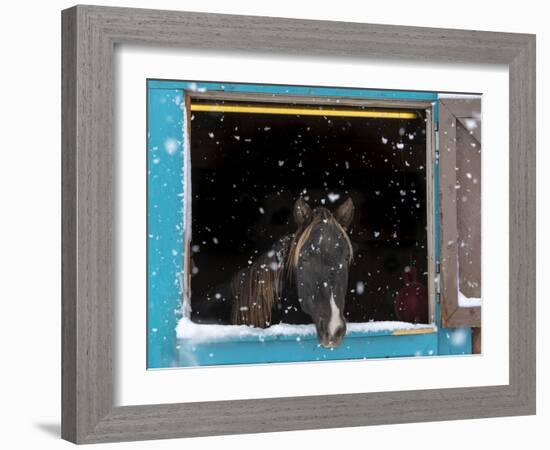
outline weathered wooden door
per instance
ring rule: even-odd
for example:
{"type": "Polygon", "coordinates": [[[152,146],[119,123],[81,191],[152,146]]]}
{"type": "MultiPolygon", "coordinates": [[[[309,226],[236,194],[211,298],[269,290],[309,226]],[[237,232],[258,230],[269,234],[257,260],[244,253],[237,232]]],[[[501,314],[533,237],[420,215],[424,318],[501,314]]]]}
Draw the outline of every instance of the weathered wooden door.
{"type": "Polygon", "coordinates": [[[481,98],[440,98],[439,103],[439,137],[440,207],[441,319],[443,327],[480,327],[482,290],[481,285],[481,161],[481,98]]]}

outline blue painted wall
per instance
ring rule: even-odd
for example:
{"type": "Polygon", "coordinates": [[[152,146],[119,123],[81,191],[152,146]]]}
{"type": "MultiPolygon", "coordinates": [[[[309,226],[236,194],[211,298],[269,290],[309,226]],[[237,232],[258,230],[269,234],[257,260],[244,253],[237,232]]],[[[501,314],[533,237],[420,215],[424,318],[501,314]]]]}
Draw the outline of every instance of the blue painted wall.
{"type": "Polygon", "coordinates": [[[183,190],[182,175],[184,158],[182,149],[183,133],[183,113],[182,109],[183,93],[182,89],[148,89],[147,94],[148,125],[147,136],[147,296],[147,334],[148,338],[147,367],[152,368],[169,367],[177,364],[175,327],[180,314],[182,294],[181,280],[183,256],[183,205],[182,198],[183,190]]]}
{"type": "Polygon", "coordinates": [[[240,364],[315,361],[361,359],[391,357],[428,356],[437,355],[437,333],[414,335],[399,335],[383,334],[375,336],[347,336],[339,347],[331,350],[320,347],[316,337],[293,337],[285,336],[279,339],[266,341],[252,340],[223,340],[207,343],[195,343],[191,341],[179,340],[178,350],[181,366],[240,364]]]}

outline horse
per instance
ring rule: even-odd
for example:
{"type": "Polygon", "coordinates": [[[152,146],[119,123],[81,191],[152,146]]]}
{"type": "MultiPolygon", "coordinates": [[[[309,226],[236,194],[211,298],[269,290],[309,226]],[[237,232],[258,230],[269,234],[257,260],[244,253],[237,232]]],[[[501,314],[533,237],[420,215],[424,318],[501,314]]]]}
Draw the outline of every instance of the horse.
{"type": "Polygon", "coordinates": [[[312,208],[300,197],[293,206],[293,217],[297,228],[293,234],[286,235],[277,240],[270,249],[249,262],[248,266],[238,271],[231,280],[228,295],[231,301],[230,323],[236,325],[247,325],[262,328],[266,328],[275,323],[305,324],[314,323],[320,345],[326,348],[335,348],[340,344],[346,332],[346,322],[343,314],[347,289],[349,267],[354,253],[348,231],[354,215],[354,202],[349,198],[332,213],[325,207],[312,208]]]}

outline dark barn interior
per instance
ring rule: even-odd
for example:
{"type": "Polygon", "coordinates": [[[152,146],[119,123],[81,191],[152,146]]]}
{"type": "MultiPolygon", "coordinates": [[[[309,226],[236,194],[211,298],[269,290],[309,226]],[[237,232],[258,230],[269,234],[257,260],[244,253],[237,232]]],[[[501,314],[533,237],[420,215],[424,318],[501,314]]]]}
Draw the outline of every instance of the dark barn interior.
{"type": "MultiPolygon", "coordinates": [[[[394,308],[394,298],[403,285],[403,271],[415,266],[420,284],[427,285],[426,170],[425,112],[419,109],[416,119],[401,119],[282,115],[247,113],[193,112],[191,118],[192,254],[191,307],[204,300],[229,282],[234,273],[260,252],[268,250],[276,239],[295,230],[291,210],[294,201],[301,195],[312,207],[323,205],[333,210],[348,197],[352,197],[356,210],[350,233],[354,249],[354,258],[350,273],[345,315],[349,322],[397,320],[394,308]]],[[[195,313],[192,318],[197,321],[222,321],[216,318],[199,317],[195,313]]]]}

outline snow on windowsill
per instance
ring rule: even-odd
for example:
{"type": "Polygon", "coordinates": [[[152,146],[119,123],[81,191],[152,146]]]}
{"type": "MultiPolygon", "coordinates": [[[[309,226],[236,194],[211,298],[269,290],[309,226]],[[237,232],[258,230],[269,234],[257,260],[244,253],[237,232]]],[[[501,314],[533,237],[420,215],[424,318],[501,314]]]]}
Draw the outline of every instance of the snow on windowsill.
{"type": "Polygon", "coordinates": [[[481,307],[481,298],[471,297],[466,297],[459,289],[458,291],[458,306],[461,307],[481,307]]]}
{"type": "MultiPolygon", "coordinates": [[[[250,341],[287,340],[316,339],[316,330],[313,324],[302,325],[276,324],[264,329],[257,328],[245,325],[233,325],[199,324],[193,322],[184,316],[179,322],[176,328],[177,338],[199,342],[243,340],[250,341]]],[[[346,337],[352,337],[356,335],[386,335],[398,331],[405,330],[426,329],[435,332],[437,328],[432,324],[417,324],[394,321],[375,321],[362,323],[347,323],[346,337]]]]}

